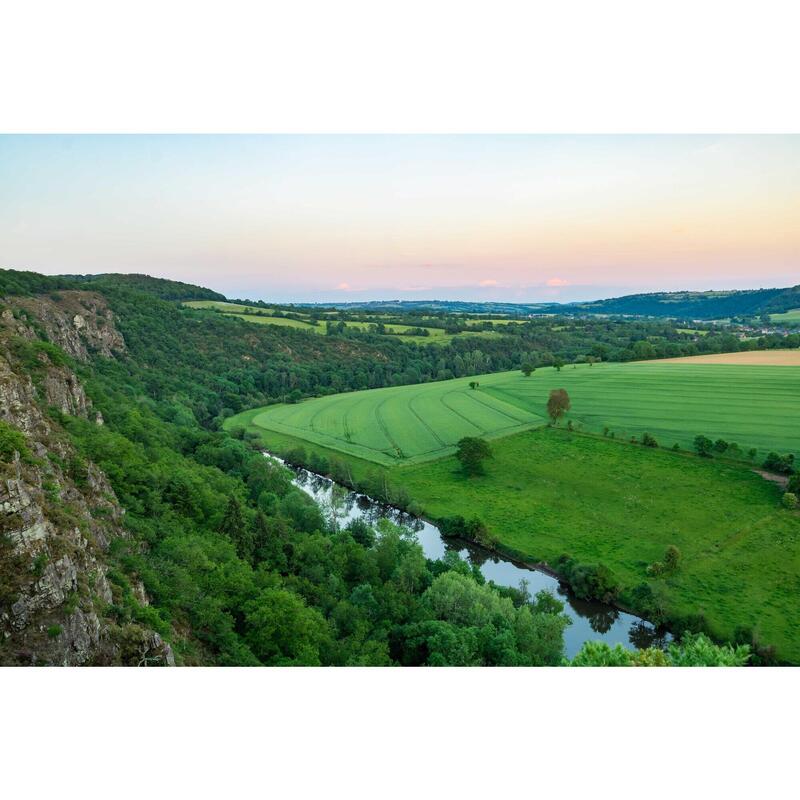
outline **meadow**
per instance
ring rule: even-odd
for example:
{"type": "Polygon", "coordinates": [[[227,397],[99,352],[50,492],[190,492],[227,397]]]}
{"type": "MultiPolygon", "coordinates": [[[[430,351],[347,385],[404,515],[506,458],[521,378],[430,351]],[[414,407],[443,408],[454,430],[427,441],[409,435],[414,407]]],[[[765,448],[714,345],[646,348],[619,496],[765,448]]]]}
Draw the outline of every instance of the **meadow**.
{"type": "Polygon", "coordinates": [[[703,614],[716,637],[730,638],[739,625],[755,629],[763,642],[775,645],[781,658],[800,663],[800,636],[795,625],[800,593],[800,513],[780,508],[780,487],[739,465],[544,427],[508,437],[493,445],[493,458],[487,462],[485,476],[466,478],[454,457],[390,470],[390,481],[406,490],[430,518],[456,515],[479,517],[498,540],[502,550],[525,561],[553,563],[564,552],[584,563],[602,563],[612,569],[623,587],[623,602],[640,583],[649,583],[672,615],[703,614]],[[646,566],[662,559],[668,545],[677,545],[682,555],[681,567],[674,575],[652,580],[646,566]]]}
{"type": "MultiPolygon", "coordinates": [[[[275,405],[248,414],[247,424],[261,430],[278,432],[380,464],[416,463],[449,455],[462,436],[500,437],[546,423],[545,406],[551,388],[567,388],[573,405],[563,424],[571,421],[578,429],[626,439],[648,432],[663,446],[691,449],[694,437],[700,434],[737,443],[743,451],[756,447],[760,459],[770,451],[800,453],[800,368],[765,364],[703,363],[703,359],[567,366],[559,372],[552,368],[538,369],[529,378],[516,371],[424,384],[376,389],[317,398],[294,405],[275,405]],[[469,388],[472,381],[479,383],[477,389],[469,388]]],[[[787,351],[770,351],[765,354],[774,358],[787,351]]],[[[735,354],[755,358],[753,354],[735,354]]]]}
{"type": "Polygon", "coordinates": [[[800,309],[793,309],[783,313],[770,314],[770,318],[772,322],[794,324],[800,324],[800,309]]]}

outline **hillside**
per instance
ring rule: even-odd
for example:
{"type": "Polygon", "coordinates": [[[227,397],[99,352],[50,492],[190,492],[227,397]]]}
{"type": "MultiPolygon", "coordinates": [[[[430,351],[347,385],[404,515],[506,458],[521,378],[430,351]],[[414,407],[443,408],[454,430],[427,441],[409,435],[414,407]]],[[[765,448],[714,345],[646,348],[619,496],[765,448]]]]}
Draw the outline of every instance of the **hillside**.
{"type": "Polygon", "coordinates": [[[789,288],[723,291],[671,292],[636,294],[587,302],[563,303],[519,303],[448,301],[374,301],[332,304],[333,308],[349,310],[361,309],[375,311],[388,310],[405,313],[425,311],[478,314],[500,314],[518,316],[545,314],[581,315],[588,314],[669,317],[683,319],[714,320],[738,316],[757,316],[767,313],[779,313],[800,307],[800,285],[789,288]]]}

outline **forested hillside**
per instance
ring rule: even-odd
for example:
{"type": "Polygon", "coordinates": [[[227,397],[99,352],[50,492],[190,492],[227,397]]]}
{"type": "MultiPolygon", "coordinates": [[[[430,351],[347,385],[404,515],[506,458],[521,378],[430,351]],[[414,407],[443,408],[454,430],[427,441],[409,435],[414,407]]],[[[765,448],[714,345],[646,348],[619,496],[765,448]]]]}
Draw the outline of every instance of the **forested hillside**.
{"type": "Polygon", "coordinates": [[[0,596],[0,663],[243,664],[556,664],[561,660],[564,619],[552,598],[532,598],[518,591],[493,589],[459,559],[427,563],[418,545],[400,529],[355,525],[343,531],[290,482],[288,472],[264,459],[257,449],[216,429],[221,411],[267,394],[269,380],[259,385],[256,377],[266,370],[312,389],[319,376],[346,365],[362,356],[379,357],[378,347],[330,338],[297,338],[289,332],[253,331],[226,319],[208,326],[208,319],[106,277],[101,291],[75,291],[60,283],[32,277],[18,284],[19,295],[3,297],[1,429],[4,486],[0,596]]]}

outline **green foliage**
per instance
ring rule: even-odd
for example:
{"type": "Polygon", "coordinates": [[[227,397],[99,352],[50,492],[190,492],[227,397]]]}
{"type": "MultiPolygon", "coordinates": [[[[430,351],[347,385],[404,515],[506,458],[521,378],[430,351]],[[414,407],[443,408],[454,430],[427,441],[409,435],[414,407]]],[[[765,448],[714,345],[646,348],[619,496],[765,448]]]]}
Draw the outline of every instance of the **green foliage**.
{"type": "Polygon", "coordinates": [[[697,435],[693,442],[694,448],[697,454],[702,457],[711,457],[711,452],[713,448],[713,441],[708,437],[704,435],[697,435]]]}
{"type": "Polygon", "coordinates": [[[614,573],[606,566],[602,564],[591,564],[579,563],[565,554],[556,561],[556,568],[560,575],[568,584],[573,592],[579,599],[590,600],[597,600],[607,603],[613,603],[617,598],[620,591],[620,585],[614,573]]]}
{"type": "Polygon", "coordinates": [[[770,452],[762,465],[764,469],[786,475],[790,475],[795,472],[794,463],[795,459],[793,454],[789,454],[781,456],[774,452],[770,452]]]}
{"type": "Polygon", "coordinates": [[[564,388],[551,390],[547,403],[547,413],[553,425],[555,425],[565,413],[569,411],[571,407],[571,403],[568,392],[564,388]]]}
{"type": "Polygon", "coordinates": [[[788,509],[793,510],[798,508],[798,498],[796,494],[791,492],[787,492],[782,495],[782,500],[781,500],[783,507],[788,509]]]}
{"type": "Polygon", "coordinates": [[[491,448],[485,440],[478,437],[463,437],[457,444],[456,457],[459,461],[465,473],[473,476],[483,474],[485,470],[483,463],[485,460],[492,457],[491,448]]]}
{"type": "Polygon", "coordinates": [[[604,642],[586,642],[576,656],[569,662],[569,666],[672,666],[676,667],[719,666],[745,666],[751,658],[750,646],[746,645],[717,645],[703,634],[685,634],[679,643],[673,642],[668,646],[666,653],[655,649],[649,649],[638,651],[630,651],[618,644],[613,647],[604,642]]]}
{"type": "Polygon", "coordinates": [[[0,419],[0,462],[7,463],[12,460],[15,452],[19,453],[21,458],[26,458],[30,457],[30,452],[27,446],[24,434],[16,428],[0,419]]]}

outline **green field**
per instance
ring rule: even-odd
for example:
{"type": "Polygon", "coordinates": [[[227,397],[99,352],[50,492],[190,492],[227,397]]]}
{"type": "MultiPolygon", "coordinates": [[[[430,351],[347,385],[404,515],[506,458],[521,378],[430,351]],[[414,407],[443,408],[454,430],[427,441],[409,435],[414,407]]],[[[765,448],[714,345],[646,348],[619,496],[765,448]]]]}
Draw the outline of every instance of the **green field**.
{"type": "Polygon", "coordinates": [[[739,624],[757,629],[762,641],[776,645],[782,658],[800,663],[800,634],[795,623],[800,600],[800,514],[779,507],[781,488],[739,465],[546,428],[524,432],[493,443],[494,456],[481,478],[465,478],[454,457],[390,470],[390,481],[405,488],[428,516],[479,516],[507,551],[524,560],[554,562],[563,552],[587,563],[602,563],[611,567],[627,591],[646,581],[663,594],[669,611],[683,615],[704,614],[717,637],[730,637],[739,624]],[[647,564],[660,560],[669,544],[678,546],[682,554],[682,567],[674,576],[654,581],[646,573],[647,564]]]}
{"type": "MultiPolygon", "coordinates": [[[[190,308],[217,310],[226,316],[238,318],[256,324],[267,324],[293,328],[317,334],[325,334],[327,329],[326,322],[322,321],[315,325],[309,317],[308,321],[271,315],[272,309],[220,301],[189,301],[182,304],[190,308]]],[[[458,334],[448,334],[441,328],[390,323],[385,325],[387,335],[396,335],[404,342],[422,344],[448,344],[456,337],[470,336],[485,338],[498,338],[501,333],[490,331],[465,332],[458,334]],[[428,336],[409,335],[404,332],[417,327],[424,327],[428,332],[428,336]]],[[[355,321],[345,320],[346,327],[366,331],[380,320],[377,317],[375,322],[355,321]]]]}
{"type": "Polygon", "coordinates": [[[783,313],[771,314],[770,318],[772,322],[798,324],[800,324],[800,309],[793,309],[783,313]]]}
{"type": "Polygon", "coordinates": [[[248,412],[248,423],[259,429],[278,432],[381,464],[411,463],[439,458],[452,452],[456,443],[462,436],[500,437],[545,423],[545,405],[550,389],[566,387],[573,403],[568,419],[584,431],[601,432],[608,427],[618,439],[649,433],[663,446],[690,448],[697,433],[737,442],[742,449],[757,448],[761,456],[771,450],[800,453],[800,367],[681,363],[639,362],[628,364],[602,364],[538,370],[527,379],[516,371],[426,384],[362,391],[309,400],[296,405],[270,406],[255,414],[248,412]],[[479,382],[478,390],[469,389],[471,379],[479,382]]]}

